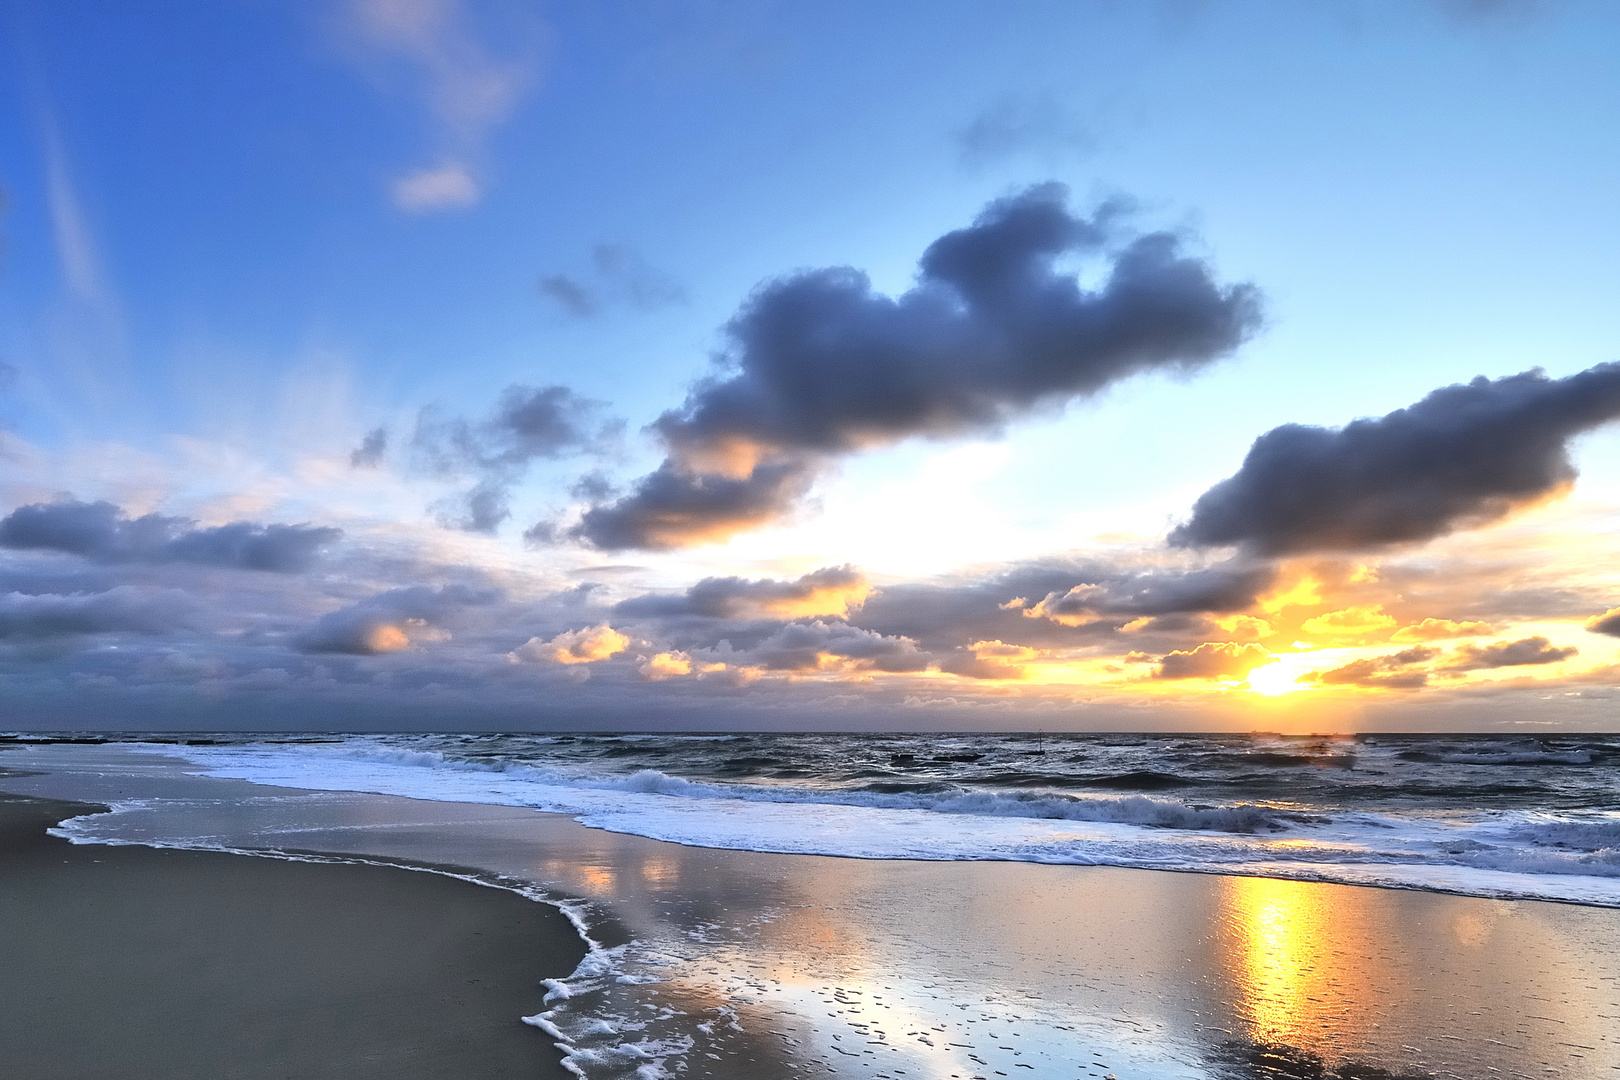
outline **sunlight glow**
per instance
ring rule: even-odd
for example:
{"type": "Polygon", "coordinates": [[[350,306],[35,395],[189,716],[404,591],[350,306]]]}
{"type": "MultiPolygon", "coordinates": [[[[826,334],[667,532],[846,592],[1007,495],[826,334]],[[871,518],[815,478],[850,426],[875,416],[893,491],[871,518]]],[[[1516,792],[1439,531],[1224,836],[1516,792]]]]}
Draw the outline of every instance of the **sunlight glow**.
{"type": "Polygon", "coordinates": [[[1309,685],[1296,682],[1298,673],[1281,664],[1272,663],[1258,668],[1250,672],[1246,683],[1251,691],[1268,696],[1275,696],[1309,689],[1309,685]]]}

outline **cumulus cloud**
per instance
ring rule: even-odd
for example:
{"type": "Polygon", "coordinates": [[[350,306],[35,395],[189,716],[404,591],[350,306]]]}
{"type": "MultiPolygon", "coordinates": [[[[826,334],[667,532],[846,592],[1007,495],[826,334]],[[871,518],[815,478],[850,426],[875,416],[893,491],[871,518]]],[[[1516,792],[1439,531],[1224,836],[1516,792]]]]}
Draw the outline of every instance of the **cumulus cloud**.
{"type": "Polygon", "coordinates": [[[305,652],[359,655],[364,656],[403,651],[422,644],[443,640],[450,635],[445,625],[460,609],[489,605],[499,599],[499,592],[450,585],[436,589],[423,586],[410,586],[386,591],[323,615],[293,639],[296,647],[305,652]]]}
{"type": "Polygon", "coordinates": [[[1480,621],[1456,621],[1438,618],[1425,618],[1420,621],[1400,628],[1391,635],[1391,640],[1399,642],[1417,642],[1484,635],[1495,632],[1491,623],[1480,621]]]}
{"type": "Polygon", "coordinates": [[[859,612],[858,624],[888,634],[909,636],[932,650],[952,650],[966,642],[997,639],[1044,647],[1071,646],[1083,640],[1110,637],[1129,626],[1131,634],[1173,633],[1179,643],[1190,633],[1201,633],[1205,615],[1239,613],[1253,606],[1276,579],[1273,566],[1232,562],[1204,568],[1139,570],[1126,565],[1053,558],[1018,563],[979,577],[889,584],[867,596],[859,612]]]}
{"type": "Polygon", "coordinates": [[[1449,669],[1461,671],[1527,665],[1541,665],[1561,661],[1577,654],[1579,648],[1571,646],[1563,647],[1553,646],[1548,638],[1539,635],[1509,642],[1499,642],[1483,646],[1474,645],[1470,643],[1459,646],[1445,666],[1449,669]]]}
{"type": "Polygon", "coordinates": [[[889,672],[912,672],[924,670],[928,665],[928,658],[911,639],[891,637],[843,623],[816,621],[788,623],[747,651],[741,663],[777,671],[812,671],[845,666],[889,672]]]}
{"type": "Polygon", "coordinates": [[[662,681],[667,679],[687,676],[692,673],[693,665],[690,656],[680,652],[659,652],[640,665],[637,671],[648,681],[662,681]]]}
{"type": "Polygon", "coordinates": [[[669,548],[712,541],[782,518],[803,497],[815,475],[837,456],[920,436],[937,438],[996,433],[1030,410],[1088,396],[1129,375],[1156,370],[1192,372],[1233,351],[1259,324],[1261,306],[1254,286],[1218,284],[1208,264],[1185,253],[1178,238],[1166,232],[1124,237],[1106,208],[1089,219],[1070,213],[1064,187],[1050,183],[990,204],[972,225],[935,240],[920,260],[916,287],[896,298],[877,293],[864,273],[844,266],[798,273],[763,284],[725,328],[730,342],[722,370],[695,385],[681,408],[665,413],[652,425],[669,455],[623,499],[592,508],[569,535],[599,548],[669,548]],[[1102,283],[1091,291],[1061,261],[1078,256],[1106,262],[1102,283]]]}
{"type": "Polygon", "coordinates": [[[1077,584],[1060,594],[1054,591],[1021,612],[1028,618],[1045,618],[1064,625],[1078,626],[1113,617],[1151,617],[1191,613],[1224,613],[1245,610],[1254,604],[1258,594],[1270,586],[1276,575],[1275,568],[1265,565],[1230,565],[1183,572],[1150,571],[1110,575],[1105,579],[1077,584]]]}
{"type": "Polygon", "coordinates": [[[200,627],[202,619],[201,605],[187,593],[173,589],[152,589],[123,585],[102,592],[74,594],[28,594],[17,592],[0,595],[0,639],[37,639],[109,633],[161,635],[200,627]]]}
{"type": "Polygon", "coordinates": [[[1389,689],[1417,689],[1427,685],[1428,673],[1422,670],[1412,670],[1413,666],[1431,660],[1440,654],[1440,649],[1418,646],[1387,655],[1358,659],[1335,669],[1306,673],[1299,681],[1331,685],[1353,685],[1389,689]]]}
{"type": "Polygon", "coordinates": [[[1328,612],[1303,621],[1301,628],[1305,633],[1326,636],[1363,636],[1379,633],[1397,625],[1397,620],[1384,612],[1381,605],[1368,605],[1347,608],[1328,612]]]}
{"type": "Polygon", "coordinates": [[[301,572],[312,565],[321,552],[342,537],[339,528],[242,522],[200,529],[192,519],[153,514],[130,519],[119,506],[105,501],[90,503],[68,500],[22,506],[0,520],[0,547],[16,550],[51,550],[102,562],[191,563],[281,573],[301,572]]]}
{"type": "Polygon", "coordinates": [[[1275,662],[1276,658],[1259,644],[1213,643],[1206,642],[1189,651],[1173,651],[1162,657],[1155,673],[1156,678],[1173,680],[1195,678],[1205,679],[1240,680],[1245,678],[1256,668],[1275,662]]]}
{"type": "Polygon", "coordinates": [[[365,435],[359,445],[350,455],[350,465],[354,468],[375,468],[380,465],[387,450],[388,442],[388,432],[384,427],[378,427],[365,435]]]}
{"type": "Polygon", "coordinates": [[[1612,608],[1600,615],[1594,617],[1585,623],[1585,629],[1597,633],[1620,637],[1620,608],[1612,608]]]}
{"type": "Polygon", "coordinates": [[[750,580],[738,577],[706,578],[678,595],[647,595],[620,602],[614,610],[629,616],[675,616],[690,615],[723,619],[794,618],[848,614],[851,607],[858,607],[871,590],[864,576],[851,565],[822,568],[790,582],[771,579],[750,580]]]}
{"type": "Polygon", "coordinates": [[[1620,363],[1607,363],[1559,380],[1535,370],[1493,381],[1482,378],[1436,390],[1419,402],[1379,418],[1357,420],[1338,430],[1292,424],[1276,428],[1256,439],[1238,472],[1200,496],[1189,520],[1171,532],[1170,543],[1185,547],[1240,545],[1262,554],[1362,549],[1427,540],[1461,528],[1488,523],[1566,489],[1577,476],[1566,449],[1572,436],[1620,417],[1620,363]]]}
{"type": "Polygon", "coordinates": [[[965,677],[989,680],[1020,680],[1028,677],[1028,663],[1041,655],[1040,650],[1024,645],[1012,644],[996,639],[976,641],[963,647],[941,664],[941,670],[965,677]]]}
{"type": "Polygon", "coordinates": [[[608,659],[624,651],[631,644],[628,636],[603,623],[598,625],[561,633],[546,642],[533,637],[507,655],[510,659],[556,663],[564,665],[588,664],[608,659]]]}
{"type": "Polygon", "coordinates": [[[580,397],[565,386],[532,387],[515,384],[504,389],[493,412],[479,421],[445,416],[433,408],[421,411],[411,444],[420,461],[439,475],[473,475],[479,477],[474,487],[447,500],[439,506],[441,522],[450,527],[476,532],[492,532],[510,516],[510,490],[533,461],[607,452],[622,436],[623,422],[602,416],[606,403],[580,397]]]}

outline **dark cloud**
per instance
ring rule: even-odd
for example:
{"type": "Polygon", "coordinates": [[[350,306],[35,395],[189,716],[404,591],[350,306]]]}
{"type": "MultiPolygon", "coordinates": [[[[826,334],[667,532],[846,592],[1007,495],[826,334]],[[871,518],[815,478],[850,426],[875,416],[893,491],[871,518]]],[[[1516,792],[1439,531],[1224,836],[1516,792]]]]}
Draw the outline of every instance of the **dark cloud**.
{"type": "Polygon", "coordinates": [[[609,301],[619,301],[636,308],[647,309],[686,300],[686,293],[674,279],[650,265],[639,253],[623,245],[602,243],[593,247],[591,259],[595,282],[588,283],[573,275],[557,273],[542,276],[537,286],[540,293],[570,315],[580,318],[594,317],[609,301]]]}
{"type": "Polygon", "coordinates": [[[1445,668],[1460,671],[1527,665],[1541,665],[1560,661],[1576,655],[1579,650],[1575,646],[1555,647],[1545,636],[1534,636],[1510,642],[1499,642],[1484,646],[1469,644],[1460,645],[1445,668]]]}
{"type": "Polygon", "coordinates": [[[1149,616],[1158,624],[1146,630],[1202,631],[1198,619],[1181,626],[1170,625],[1178,617],[1246,611],[1276,580],[1272,566],[1232,563],[1191,570],[1157,569],[1143,572],[1105,564],[1085,564],[1053,559],[1016,565],[975,580],[903,583],[885,586],[866,599],[857,622],[888,634],[909,636],[934,649],[949,649],[970,641],[999,640],[1046,646],[1067,646],[1114,635],[1121,626],[1149,616]]]}
{"type": "Polygon", "coordinates": [[[1464,527],[1490,522],[1566,488],[1577,475],[1567,453],[1567,442],[1577,434],[1620,417],[1620,363],[1606,363],[1563,379],[1548,379],[1539,369],[1493,381],[1482,378],[1438,389],[1414,405],[1379,418],[1357,420],[1338,430],[1292,424],[1276,428],[1256,439],[1238,472],[1198,498],[1191,519],[1171,532],[1170,543],[1184,547],[1240,545],[1260,554],[1286,554],[1317,550],[1354,550],[1430,539],[1464,527]]]}
{"type": "Polygon", "coordinates": [[[491,605],[501,598],[497,591],[450,585],[437,589],[420,586],[392,589],[323,615],[294,639],[295,646],[303,652],[366,655],[399,652],[449,636],[444,626],[462,609],[491,605]]]}
{"type": "Polygon", "coordinates": [[[671,549],[711,540],[717,541],[781,519],[804,497],[815,478],[814,467],[798,460],[756,465],[744,477],[692,474],[668,459],[657,470],[639,479],[630,495],[613,503],[591,507],[565,535],[604,550],[671,549]]]}
{"type": "Polygon", "coordinates": [[[1274,662],[1275,658],[1264,648],[1256,644],[1241,645],[1227,642],[1201,644],[1189,651],[1173,651],[1162,658],[1154,677],[1162,679],[1243,679],[1255,668],[1274,662]]]}
{"type": "Polygon", "coordinates": [[[1332,685],[1352,685],[1390,689],[1419,689],[1427,684],[1428,672],[1421,670],[1411,670],[1414,665],[1426,662],[1440,655],[1440,650],[1432,647],[1418,646],[1383,656],[1358,659],[1335,669],[1319,672],[1311,672],[1301,677],[1301,681],[1332,685]]]}
{"type": "Polygon", "coordinates": [[[1600,615],[1594,617],[1585,623],[1585,629],[1597,633],[1613,636],[1620,637],[1620,608],[1612,608],[1600,615]]]}
{"type": "Polygon", "coordinates": [[[537,286],[541,295],[552,301],[568,313],[576,317],[587,318],[597,313],[599,302],[590,288],[565,274],[552,274],[541,277],[537,286]]]}
{"type": "Polygon", "coordinates": [[[1004,98],[983,111],[956,133],[959,160],[964,166],[975,168],[1030,153],[1048,157],[1089,155],[1095,147],[1095,139],[1078,119],[1049,96],[1004,98]]]}
{"type": "Polygon", "coordinates": [[[1110,616],[1164,616],[1197,613],[1227,613],[1243,611],[1253,606],[1259,593],[1269,588],[1276,577],[1275,567],[1260,565],[1219,566],[1195,571],[1167,573],[1159,572],[1129,573],[1074,585],[1063,593],[1051,592],[1026,611],[1058,622],[1087,620],[1110,616]]]}
{"type": "Polygon", "coordinates": [[[848,565],[818,569],[791,582],[768,579],[749,580],[738,577],[706,578],[678,595],[644,595],[624,601],[614,607],[614,613],[633,617],[692,616],[725,619],[840,613],[852,604],[858,605],[867,592],[865,577],[848,565]]]}
{"type": "Polygon", "coordinates": [[[200,606],[190,595],[175,589],[151,589],[125,585],[97,593],[64,595],[12,593],[0,596],[0,639],[37,639],[109,633],[161,635],[198,627],[200,620],[200,606]]]}
{"type": "Polygon", "coordinates": [[[993,433],[1034,409],[1088,396],[1131,374],[1156,370],[1191,372],[1234,350],[1260,323],[1259,295],[1254,286],[1218,284],[1208,264],[1183,253],[1179,239],[1165,232],[1123,237],[1109,208],[1087,219],[1068,212],[1065,188],[1051,183],[990,204],[972,226],[940,237],[922,255],[916,287],[896,298],[877,293],[864,273],[846,266],[799,273],[764,284],[725,328],[731,343],[724,370],[696,384],[681,409],[666,413],[652,426],[669,451],[665,463],[620,501],[592,509],[569,535],[600,548],[666,548],[716,540],[784,516],[833,457],[915,436],[942,437],[993,433]],[[1088,292],[1062,261],[1075,256],[1106,262],[1102,285],[1088,292]]]}
{"type": "Polygon", "coordinates": [[[533,461],[609,451],[622,436],[623,422],[602,416],[606,403],[582,398],[563,386],[536,388],[513,384],[503,391],[493,413],[479,421],[445,417],[432,408],[421,411],[413,438],[413,448],[426,467],[442,475],[478,475],[477,484],[439,505],[440,519],[446,526],[474,532],[491,532],[510,516],[510,490],[533,461]]]}
{"type": "Polygon", "coordinates": [[[200,530],[191,519],[154,514],[129,519],[121,508],[107,501],[90,503],[68,500],[22,506],[0,521],[0,547],[21,550],[53,550],[103,562],[183,562],[290,574],[310,567],[322,550],[340,539],[342,530],[326,527],[239,522],[200,530]]]}
{"type": "Polygon", "coordinates": [[[734,662],[777,671],[813,671],[841,661],[852,662],[855,667],[894,673],[923,671],[929,665],[929,657],[910,639],[889,637],[843,623],[817,621],[789,623],[755,645],[744,654],[734,657],[734,662]]]}
{"type": "Polygon", "coordinates": [[[350,455],[350,463],[352,468],[374,468],[379,466],[387,450],[388,432],[384,427],[378,427],[365,435],[360,444],[350,455]]]}

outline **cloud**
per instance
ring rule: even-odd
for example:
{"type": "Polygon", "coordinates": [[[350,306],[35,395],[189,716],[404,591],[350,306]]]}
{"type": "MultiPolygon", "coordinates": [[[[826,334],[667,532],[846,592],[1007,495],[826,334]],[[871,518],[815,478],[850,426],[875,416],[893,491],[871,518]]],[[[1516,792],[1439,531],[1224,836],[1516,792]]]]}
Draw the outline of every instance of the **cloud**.
{"type": "Polygon", "coordinates": [[[199,627],[201,620],[200,604],[188,594],[176,589],[152,589],[123,585],[102,592],[65,595],[12,593],[0,595],[0,639],[38,639],[119,632],[147,635],[161,635],[199,627]]]}
{"type": "Polygon", "coordinates": [[[1391,634],[1391,640],[1399,642],[1416,642],[1482,635],[1494,633],[1494,627],[1489,622],[1469,621],[1458,622],[1447,619],[1426,618],[1418,622],[1402,627],[1391,634]]]}
{"type": "Polygon", "coordinates": [[[1584,623],[1585,629],[1597,633],[1613,636],[1620,637],[1620,608],[1612,608],[1584,623]]]}
{"type": "Polygon", "coordinates": [[[411,213],[462,208],[474,204],[483,192],[474,168],[488,134],[510,115],[534,73],[535,55],[521,35],[507,36],[506,45],[512,56],[494,56],[473,30],[469,11],[456,0],[348,0],[346,21],[351,36],[371,55],[402,62],[428,106],[444,156],[438,164],[409,171],[392,182],[391,193],[396,206],[411,213]],[[520,41],[513,51],[511,41],[520,41]]]}
{"type": "Polygon", "coordinates": [[[1300,681],[1319,683],[1325,685],[1352,685],[1389,689],[1417,689],[1427,685],[1428,673],[1421,670],[1409,670],[1413,665],[1429,661],[1439,655],[1440,649],[1418,646],[1389,655],[1359,659],[1337,668],[1319,672],[1310,672],[1300,677],[1300,681]]]}
{"type": "Polygon", "coordinates": [[[692,662],[690,657],[683,653],[675,652],[659,652],[638,667],[638,672],[648,681],[661,681],[672,678],[688,676],[692,671],[692,662]]]}
{"type": "Polygon", "coordinates": [[[695,385],[681,408],[665,413],[651,426],[668,450],[665,462],[619,501],[592,508],[567,535],[600,548],[672,548],[713,541],[782,518],[802,499],[816,475],[835,457],[911,438],[994,434],[1030,411],[1091,395],[1132,374],[1161,370],[1190,373],[1233,351],[1260,323],[1259,293],[1252,285],[1220,285],[1206,262],[1186,255],[1170,233],[1123,236],[1109,207],[1088,219],[1070,214],[1063,186],[1049,183],[990,204],[971,226],[936,239],[920,259],[917,285],[897,298],[875,292],[866,274],[846,266],[797,273],[763,284],[725,328],[731,344],[720,371],[695,385]],[[1104,262],[1103,283],[1089,292],[1061,261],[1076,256],[1104,262]]]}
{"type": "Polygon", "coordinates": [[[1208,640],[1216,628],[1203,626],[1205,615],[1239,613],[1252,607],[1276,579],[1272,566],[1230,563],[1195,569],[1157,568],[1144,570],[1125,565],[1051,558],[1018,563],[975,577],[887,584],[867,597],[855,619],[861,626],[914,639],[930,650],[947,651],[974,640],[1003,640],[1044,647],[1070,647],[1084,642],[1110,638],[1131,624],[1149,620],[1132,628],[1134,636],[1170,631],[1178,644],[1194,633],[1193,641],[1208,640]],[[1028,597],[1044,598],[1031,607],[1028,597]]]}
{"type": "Polygon", "coordinates": [[[1275,662],[1276,658],[1259,644],[1204,643],[1189,651],[1174,651],[1162,657],[1155,678],[1174,680],[1194,678],[1208,679],[1241,680],[1256,668],[1275,662]]]}
{"type": "Polygon", "coordinates": [[[1397,620],[1383,612],[1381,605],[1351,607],[1325,613],[1304,621],[1300,627],[1305,633],[1329,636],[1364,636],[1386,630],[1397,625],[1397,620]]]}
{"type": "Polygon", "coordinates": [[[565,665],[588,664],[608,659],[624,651],[630,644],[630,638],[603,622],[596,626],[560,633],[548,641],[533,637],[507,655],[509,659],[547,662],[565,665]]]}
{"type": "Polygon", "coordinates": [[[631,494],[616,502],[592,507],[583,514],[579,523],[562,534],[600,549],[614,551],[636,548],[666,550],[719,541],[782,519],[804,498],[815,478],[814,465],[792,460],[755,466],[743,477],[693,474],[668,461],[637,482],[631,494]]]}
{"type": "Polygon", "coordinates": [[[1115,616],[1150,617],[1191,613],[1223,613],[1246,610],[1275,579],[1275,568],[1262,566],[1222,566],[1186,572],[1144,572],[1117,574],[1101,580],[1074,585],[1064,593],[1050,592],[1036,604],[1021,611],[1025,617],[1047,619],[1067,626],[1078,626],[1115,616]]]}
{"type": "Polygon", "coordinates": [[[121,508],[105,500],[92,503],[68,500],[21,506],[0,521],[0,548],[56,551],[106,563],[140,562],[153,563],[181,562],[288,574],[308,569],[324,549],[338,541],[343,531],[328,527],[240,522],[200,530],[191,519],[152,514],[130,519],[121,508]]]}
{"type": "Polygon", "coordinates": [[[409,212],[420,212],[464,208],[477,202],[481,194],[480,187],[465,165],[458,162],[447,162],[438,166],[413,171],[395,179],[390,190],[396,207],[409,212]]]}
{"type": "Polygon", "coordinates": [[[589,287],[564,274],[553,274],[540,277],[537,287],[541,295],[551,300],[568,313],[577,317],[586,318],[596,314],[600,305],[598,298],[589,287]]]}
{"type": "Polygon", "coordinates": [[[538,291],[569,314],[581,318],[593,317],[608,301],[618,301],[639,309],[648,309],[686,300],[686,293],[675,280],[652,266],[632,248],[616,244],[598,244],[593,248],[591,260],[595,276],[595,284],[589,284],[577,277],[561,273],[553,273],[540,277],[538,291]]]}
{"type": "Polygon", "coordinates": [[[375,468],[380,465],[387,449],[388,441],[388,433],[385,428],[379,427],[365,434],[360,444],[350,455],[350,464],[352,468],[375,468]]]}
{"type": "Polygon", "coordinates": [[[941,664],[941,670],[965,677],[988,680],[1021,680],[1028,677],[1027,663],[1040,657],[1040,650],[1027,646],[1007,643],[998,639],[976,641],[958,650],[957,654],[941,664]]]}
{"type": "Polygon", "coordinates": [[[738,577],[706,578],[676,596],[651,595],[632,598],[616,605],[615,611],[631,616],[677,616],[688,615],[724,619],[799,618],[817,616],[843,616],[863,602],[870,589],[864,575],[849,565],[819,569],[793,581],[749,580],[738,577]]]}
{"type": "Polygon", "coordinates": [[[1185,547],[1240,545],[1256,553],[1281,554],[1328,550],[1356,550],[1431,539],[1458,529],[1488,523],[1566,489],[1576,478],[1566,447],[1572,436],[1620,417],[1620,363],[1605,363],[1564,379],[1548,379],[1539,369],[1492,381],[1482,378],[1436,390],[1411,407],[1334,429],[1288,424],[1257,438],[1237,474],[1215,485],[1196,501],[1191,518],[1170,533],[1170,544],[1185,547]]]}
{"type": "Polygon", "coordinates": [[[1048,158],[1089,155],[1095,146],[1095,139],[1075,116],[1050,97],[1007,97],[988,107],[956,133],[959,160],[965,167],[976,168],[1031,152],[1048,158]]]}
{"type": "Polygon", "coordinates": [[[430,407],[420,413],[411,445],[419,460],[439,475],[474,474],[480,479],[472,489],[453,497],[440,506],[440,519],[447,526],[475,532],[492,532],[510,516],[510,490],[532,461],[606,452],[620,439],[624,422],[601,416],[606,403],[582,398],[564,386],[533,387],[514,385],[505,388],[492,414],[476,422],[460,417],[446,417],[430,407]]]}
{"type": "Polygon", "coordinates": [[[1510,642],[1499,642],[1484,646],[1465,644],[1459,647],[1444,667],[1461,671],[1527,665],[1539,665],[1557,662],[1576,655],[1579,650],[1575,647],[1555,647],[1545,636],[1534,636],[1510,642]]]}
{"type": "Polygon", "coordinates": [[[928,658],[911,639],[892,637],[839,622],[816,621],[788,623],[747,651],[741,663],[777,671],[814,671],[851,665],[860,670],[870,669],[887,672],[917,672],[928,667],[928,658]]]}
{"type": "Polygon", "coordinates": [[[494,591],[452,585],[436,589],[420,586],[392,589],[323,615],[293,639],[293,644],[303,652],[359,655],[363,656],[404,651],[420,644],[443,640],[450,635],[443,625],[462,609],[493,604],[500,596],[494,591]]]}

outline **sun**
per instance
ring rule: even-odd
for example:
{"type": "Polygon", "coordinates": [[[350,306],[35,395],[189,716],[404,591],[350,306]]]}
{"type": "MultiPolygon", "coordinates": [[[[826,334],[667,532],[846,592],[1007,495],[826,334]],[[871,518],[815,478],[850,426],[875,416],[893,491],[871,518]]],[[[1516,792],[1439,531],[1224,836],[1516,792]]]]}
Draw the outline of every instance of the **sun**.
{"type": "Polygon", "coordinates": [[[1297,676],[1280,663],[1273,663],[1255,669],[1249,673],[1247,683],[1250,690],[1266,696],[1276,696],[1307,689],[1307,686],[1296,681],[1297,676]]]}

